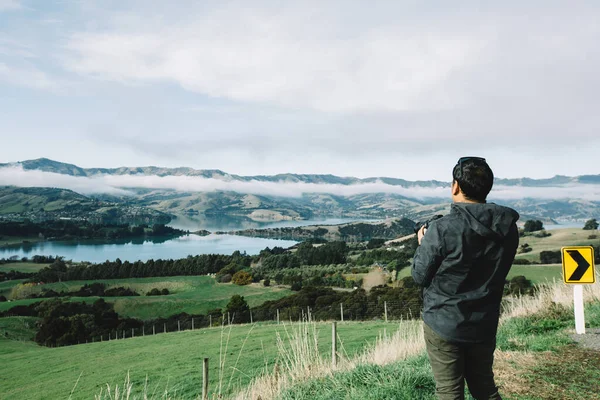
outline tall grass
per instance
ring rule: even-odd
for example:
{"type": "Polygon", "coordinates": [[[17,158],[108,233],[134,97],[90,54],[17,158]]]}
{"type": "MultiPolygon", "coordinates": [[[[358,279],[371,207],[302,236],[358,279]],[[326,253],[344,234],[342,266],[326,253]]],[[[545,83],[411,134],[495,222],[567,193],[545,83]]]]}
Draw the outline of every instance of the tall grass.
{"type": "MultiPolygon", "coordinates": [[[[367,345],[363,352],[350,358],[346,353],[343,342],[338,338],[339,347],[337,364],[333,365],[331,357],[319,351],[318,329],[329,326],[325,324],[308,321],[296,323],[283,323],[281,331],[276,333],[275,343],[279,355],[275,365],[269,369],[266,360],[262,375],[258,376],[244,389],[230,397],[236,400],[250,399],[255,400],[267,400],[281,398],[297,398],[288,391],[293,387],[301,386],[309,391],[326,387],[325,393],[311,399],[339,398],[344,390],[356,391],[356,397],[365,399],[376,398],[377,394],[365,392],[358,385],[351,387],[343,383],[353,377],[361,377],[368,381],[380,378],[382,369],[396,372],[401,381],[381,383],[396,392],[400,384],[416,386],[407,392],[406,399],[419,394],[420,398],[428,398],[434,384],[430,376],[424,354],[425,346],[421,321],[409,320],[400,322],[400,328],[389,336],[384,330],[372,345],[367,345]],[[393,364],[403,360],[408,362],[404,367],[393,364]]],[[[573,289],[561,282],[553,282],[539,285],[535,295],[504,299],[501,325],[513,318],[526,317],[543,311],[557,304],[570,309],[573,304],[573,289]]],[[[223,398],[222,393],[228,393],[235,373],[244,373],[237,370],[236,366],[242,352],[241,348],[228,379],[226,375],[226,359],[229,336],[222,326],[222,357],[219,363],[219,386],[212,398],[223,398]],[[223,391],[223,385],[227,379],[227,387],[223,391]]],[[[127,381],[117,392],[108,390],[95,400],[130,400],[124,395],[130,392],[127,381]]],[[[600,284],[583,286],[585,302],[600,301],[600,284]]],[[[159,397],[148,397],[145,389],[141,399],[177,399],[166,391],[159,397]]],[[[345,323],[339,323],[341,330],[345,323]]]]}
{"type": "Polygon", "coordinates": [[[337,364],[334,366],[330,357],[322,355],[319,349],[317,328],[324,325],[305,321],[297,324],[284,325],[284,335],[277,334],[277,345],[279,352],[279,360],[274,369],[257,378],[245,389],[233,397],[237,400],[250,399],[260,399],[265,400],[277,398],[285,390],[293,386],[317,377],[321,379],[334,379],[334,374],[349,371],[363,365],[375,365],[382,366],[419,355],[424,349],[424,343],[422,325],[421,321],[402,321],[398,330],[393,335],[388,335],[384,332],[377,338],[375,344],[367,347],[363,352],[350,359],[345,352],[343,342],[338,338],[339,347],[337,364]]]}
{"type": "MultiPolygon", "coordinates": [[[[365,365],[385,365],[417,356],[423,352],[425,347],[421,321],[403,321],[398,331],[393,336],[381,335],[373,346],[369,347],[362,353],[352,359],[341,358],[336,367],[333,367],[331,361],[320,355],[310,335],[301,333],[309,333],[311,324],[307,323],[298,326],[298,332],[288,337],[289,346],[278,345],[282,358],[286,360],[283,371],[277,370],[257,378],[244,390],[235,396],[235,400],[250,399],[260,399],[264,400],[275,399],[286,389],[294,385],[316,378],[332,378],[335,372],[347,371],[365,365]]],[[[539,285],[535,295],[510,298],[505,300],[501,324],[513,318],[529,316],[544,311],[556,303],[568,308],[573,307],[573,288],[563,283],[555,281],[539,285]]],[[[584,298],[586,302],[600,301],[600,284],[584,285],[584,298]]],[[[278,343],[282,340],[278,336],[278,343]]]]}

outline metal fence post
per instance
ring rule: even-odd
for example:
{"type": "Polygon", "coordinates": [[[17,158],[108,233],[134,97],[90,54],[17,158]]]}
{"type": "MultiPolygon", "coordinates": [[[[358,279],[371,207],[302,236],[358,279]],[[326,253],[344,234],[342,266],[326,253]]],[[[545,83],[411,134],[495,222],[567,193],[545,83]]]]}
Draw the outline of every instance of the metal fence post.
{"type": "Polygon", "coordinates": [[[164,323],[164,333],[167,333],[166,323],[164,323]]]}
{"type": "Polygon", "coordinates": [[[277,309],[277,324],[281,323],[280,322],[280,318],[279,309],[277,309]]]}
{"type": "Polygon", "coordinates": [[[180,322],[178,319],[178,331],[179,333],[181,329],[180,328],[180,322]]]}
{"type": "Polygon", "coordinates": [[[203,379],[202,396],[202,400],[208,400],[208,392],[209,372],[209,360],[208,358],[204,358],[203,363],[203,379]]]}
{"type": "Polygon", "coordinates": [[[343,304],[344,303],[340,303],[340,308],[341,322],[344,322],[343,304]]]}
{"type": "Polygon", "coordinates": [[[333,321],[332,324],[332,367],[336,367],[337,365],[337,326],[336,321],[333,321]]]}
{"type": "Polygon", "coordinates": [[[192,318],[192,328],[190,329],[194,330],[194,318],[192,318]]]}
{"type": "Polygon", "coordinates": [[[388,316],[387,307],[387,303],[388,302],[384,301],[384,306],[385,320],[386,324],[388,321],[388,316]]]}

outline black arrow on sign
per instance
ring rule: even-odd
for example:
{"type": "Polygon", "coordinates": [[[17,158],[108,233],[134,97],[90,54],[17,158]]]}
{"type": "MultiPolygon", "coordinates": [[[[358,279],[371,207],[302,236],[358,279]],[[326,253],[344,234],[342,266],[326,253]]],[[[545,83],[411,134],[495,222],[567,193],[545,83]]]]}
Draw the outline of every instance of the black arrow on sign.
{"type": "Polygon", "coordinates": [[[590,265],[581,254],[578,250],[566,250],[567,252],[573,259],[578,265],[578,266],[573,273],[569,279],[569,281],[580,281],[583,276],[590,266],[590,265]]]}

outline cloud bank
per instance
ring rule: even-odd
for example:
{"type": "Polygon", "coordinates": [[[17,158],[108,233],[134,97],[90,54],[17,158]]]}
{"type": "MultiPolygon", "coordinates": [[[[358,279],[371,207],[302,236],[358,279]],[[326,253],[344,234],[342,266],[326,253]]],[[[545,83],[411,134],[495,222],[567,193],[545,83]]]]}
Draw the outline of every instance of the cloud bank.
{"type": "MultiPolygon", "coordinates": [[[[92,177],[78,177],[34,170],[24,170],[20,165],[0,168],[0,185],[24,187],[54,187],[68,189],[84,194],[99,194],[103,193],[122,196],[133,195],[129,189],[136,188],[163,190],[174,190],[180,192],[205,192],[230,191],[247,194],[287,197],[300,197],[304,194],[333,194],[341,196],[349,196],[374,193],[388,193],[416,199],[449,197],[449,186],[432,188],[422,187],[408,187],[389,185],[382,182],[349,185],[304,183],[298,182],[272,182],[223,180],[193,176],[170,176],[162,177],[150,175],[99,175],[92,177]]],[[[489,197],[495,200],[515,200],[527,198],[546,199],[580,199],[600,202],[600,185],[579,184],[548,187],[496,186],[489,197]]]]}

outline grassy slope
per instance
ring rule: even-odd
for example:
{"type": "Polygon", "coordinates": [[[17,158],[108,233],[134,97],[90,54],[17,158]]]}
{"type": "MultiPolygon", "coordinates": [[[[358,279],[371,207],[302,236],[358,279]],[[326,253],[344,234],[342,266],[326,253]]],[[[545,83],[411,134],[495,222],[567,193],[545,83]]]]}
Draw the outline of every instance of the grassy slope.
{"type": "MultiPolygon", "coordinates": [[[[0,351],[0,363],[4,371],[0,378],[0,385],[3,389],[3,399],[18,399],[67,398],[78,377],[82,374],[73,399],[93,398],[106,383],[121,385],[129,370],[134,387],[141,388],[147,375],[153,391],[156,386],[158,393],[168,387],[171,394],[176,391],[186,399],[198,394],[201,387],[201,366],[203,357],[210,357],[210,371],[211,393],[218,387],[218,371],[221,328],[213,328],[122,340],[50,349],[19,342],[11,343],[11,351],[0,351]]],[[[277,353],[275,342],[277,332],[286,340],[286,332],[283,325],[257,324],[252,330],[249,325],[232,327],[225,363],[226,377],[223,383],[226,388],[234,367],[240,371],[235,373],[232,385],[245,385],[265,368],[265,362],[272,370],[277,353]],[[248,338],[237,365],[236,360],[246,337],[248,338]]],[[[391,335],[399,325],[393,323],[373,322],[348,322],[338,324],[338,334],[343,343],[343,350],[350,356],[359,351],[368,343],[373,343],[385,326],[391,335]]],[[[330,352],[331,338],[330,324],[318,324],[319,347],[325,355],[330,352]]],[[[7,340],[0,340],[0,348],[4,348],[7,340]]]]}
{"type": "MultiPolygon", "coordinates": [[[[532,236],[528,236],[520,238],[520,244],[528,243],[533,248],[531,252],[523,254],[517,254],[516,258],[526,259],[530,261],[540,262],[539,256],[541,251],[552,250],[559,250],[563,246],[586,245],[592,245],[596,246],[600,245],[600,239],[587,239],[592,234],[600,235],[599,231],[585,231],[579,228],[566,228],[549,231],[551,236],[544,238],[536,238],[532,236]]],[[[555,280],[562,281],[562,267],[557,264],[555,265],[513,265],[508,275],[508,279],[518,275],[523,275],[535,283],[540,283],[555,280]]],[[[405,268],[398,273],[399,279],[410,275],[410,268],[405,268]]]]}
{"type": "Polygon", "coordinates": [[[29,273],[32,272],[36,272],[50,265],[51,264],[45,264],[26,262],[18,262],[16,263],[9,263],[0,265],[0,271],[9,271],[13,270],[21,272],[25,272],[29,273]]]}
{"type": "Polygon", "coordinates": [[[532,252],[517,255],[517,258],[525,259],[540,262],[539,256],[542,251],[553,251],[560,250],[563,246],[586,245],[600,245],[600,238],[594,239],[587,239],[590,235],[595,234],[600,237],[600,233],[597,231],[584,230],[580,228],[567,228],[548,231],[552,235],[545,238],[536,238],[532,236],[520,237],[520,244],[528,243],[532,247],[532,252]]]}
{"type": "MultiPolygon", "coordinates": [[[[183,312],[194,314],[204,314],[209,310],[216,308],[224,308],[234,294],[242,295],[251,306],[257,306],[268,300],[275,300],[290,294],[290,290],[277,287],[264,287],[260,284],[254,284],[246,286],[239,286],[231,284],[217,284],[213,278],[208,276],[182,276],[180,277],[136,278],[112,280],[84,281],[72,281],[42,285],[38,287],[52,289],[56,291],[72,291],[77,290],[86,283],[99,282],[104,283],[109,287],[115,287],[120,286],[129,287],[141,294],[149,291],[153,288],[167,288],[172,294],[165,296],[105,297],[107,301],[114,302],[116,311],[121,315],[143,319],[151,319],[157,317],[164,317],[183,312]]],[[[30,304],[41,299],[26,299],[0,303],[0,312],[16,305],[30,304]]],[[[97,297],[72,297],[70,300],[92,302],[98,299],[97,297]]],[[[12,285],[4,281],[0,286],[0,292],[9,292],[12,285]]]]}
{"type": "MultiPolygon", "coordinates": [[[[510,320],[501,327],[498,336],[498,349],[502,352],[494,367],[503,398],[515,400],[578,399],[600,399],[596,384],[600,378],[600,362],[596,353],[573,347],[567,331],[574,328],[572,312],[562,307],[556,307],[538,315],[510,320]],[[520,355],[535,360],[531,365],[519,365],[520,355]]],[[[282,394],[279,399],[290,400],[379,399],[435,399],[435,385],[426,355],[422,355],[403,362],[393,363],[385,366],[365,365],[347,372],[338,373],[322,379],[315,379],[296,385],[282,394]]],[[[600,302],[586,305],[586,318],[588,326],[600,328],[600,302]]]]}

